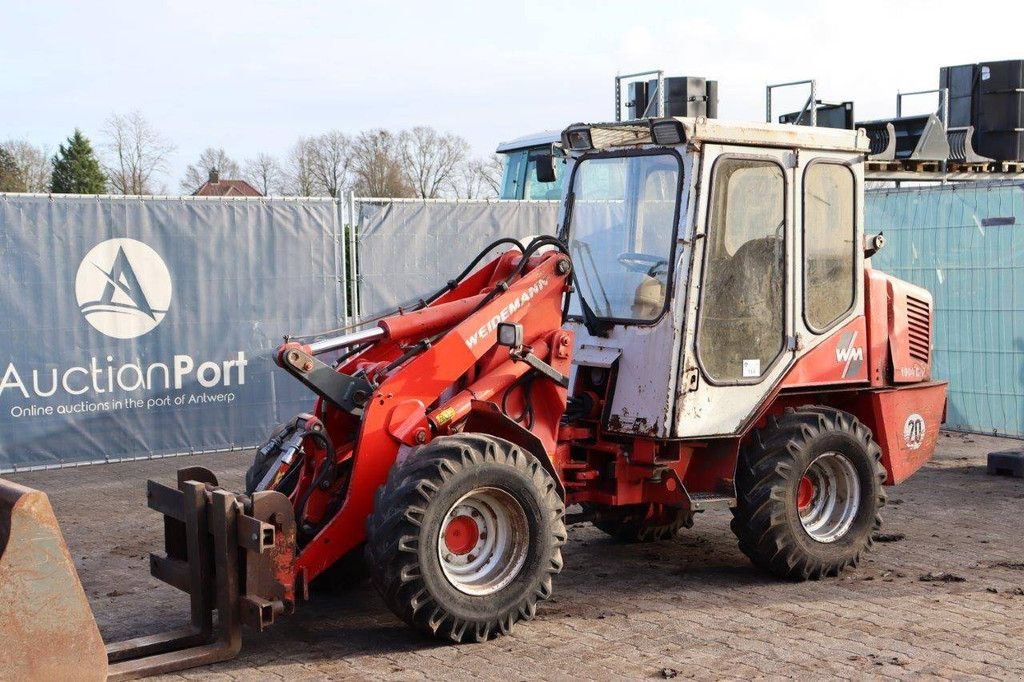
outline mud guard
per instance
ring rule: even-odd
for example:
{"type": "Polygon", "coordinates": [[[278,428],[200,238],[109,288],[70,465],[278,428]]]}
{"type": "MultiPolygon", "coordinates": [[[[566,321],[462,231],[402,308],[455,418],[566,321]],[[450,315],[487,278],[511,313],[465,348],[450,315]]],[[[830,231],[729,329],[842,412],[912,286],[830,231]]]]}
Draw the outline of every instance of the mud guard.
{"type": "Polygon", "coordinates": [[[466,421],[464,431],[482,433],[492,435],[516,444],[534,455],[551,476],[556,484],[558,493],[561,499],[565,500],[565,489],[560,476],[542,442],[537,436],[505,415],[494,403],[488,401],[472,400],[470,413],[466,421]]]}

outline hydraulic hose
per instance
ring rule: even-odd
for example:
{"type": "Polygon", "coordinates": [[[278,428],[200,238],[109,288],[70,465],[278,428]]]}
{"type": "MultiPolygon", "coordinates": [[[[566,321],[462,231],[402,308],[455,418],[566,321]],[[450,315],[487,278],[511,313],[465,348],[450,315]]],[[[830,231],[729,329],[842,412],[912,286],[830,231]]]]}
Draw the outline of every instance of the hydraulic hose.
{"type": "MultiPolygon", "coordinates": [[[[411,310],[415,311],[425,307],[447,293],[455,289],[461,281],[471,274],[481,260],[495,248],[503,244],[509,244],[517,248],[521,253],[525,253],[526,249],[520,241],[511,237],[502,237],[491,242],[454,278],[446,283],[443,287],[417,302],[411,310]]],[[[300,341],[330,334],[347,331],[378,321],[404,311],[402,308],[397,308],[343,327],[300,336],[289,337],[289,340],[300,341]]]]}

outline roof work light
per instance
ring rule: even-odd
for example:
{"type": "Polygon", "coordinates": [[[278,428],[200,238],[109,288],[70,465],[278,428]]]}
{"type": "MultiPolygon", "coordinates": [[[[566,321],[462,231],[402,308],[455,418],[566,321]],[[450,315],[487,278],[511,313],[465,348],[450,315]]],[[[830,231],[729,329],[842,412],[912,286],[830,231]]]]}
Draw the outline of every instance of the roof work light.
{"type": "Polygon", "coordinates": [[[592,136],[589,127],[582,125],[571,126],[564,131],[562,136],[564,146],[574,151],[584,151],[593,148],[592,136]]]}
{"type": "Polygon", "coordinates": [[[675,119],[669,119],[651,120],[650,127],[652,139],[656,144],[669,146],[682,144],[686,139],[685,131],[681,122],[675,119]]]}

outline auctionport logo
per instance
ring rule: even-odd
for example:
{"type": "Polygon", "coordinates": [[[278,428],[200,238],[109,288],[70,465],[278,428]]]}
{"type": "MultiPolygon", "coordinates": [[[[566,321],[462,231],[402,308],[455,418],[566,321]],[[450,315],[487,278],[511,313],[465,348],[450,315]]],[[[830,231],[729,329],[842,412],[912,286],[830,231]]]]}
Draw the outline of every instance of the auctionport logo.
{"type": "Polygon", "coordinates": [[[75,292],[78,305],[85,318],[95,329],[108,336],[120,339],[136,338],[153,330],[166,317],[172,294],[172,283],[168,268],[157,252],[142,242],[126,238],[118,238],[102,242],[91,249],[80,263],[75,282],[75,292]]]}

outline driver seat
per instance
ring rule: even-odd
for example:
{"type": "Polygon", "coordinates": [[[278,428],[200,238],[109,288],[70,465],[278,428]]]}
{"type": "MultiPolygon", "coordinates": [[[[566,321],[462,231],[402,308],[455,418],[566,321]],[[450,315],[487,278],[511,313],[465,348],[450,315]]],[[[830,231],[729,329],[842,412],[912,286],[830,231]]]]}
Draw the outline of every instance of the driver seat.
{"type": "Polygon", "coordinates": [[[658,316],[664,306],[666,295],[666,286],[658,279],[649,275],[644,275],[642,281],[636,288],[631,309],[633,318],[643,320],[651,320],[658,316]]]}

